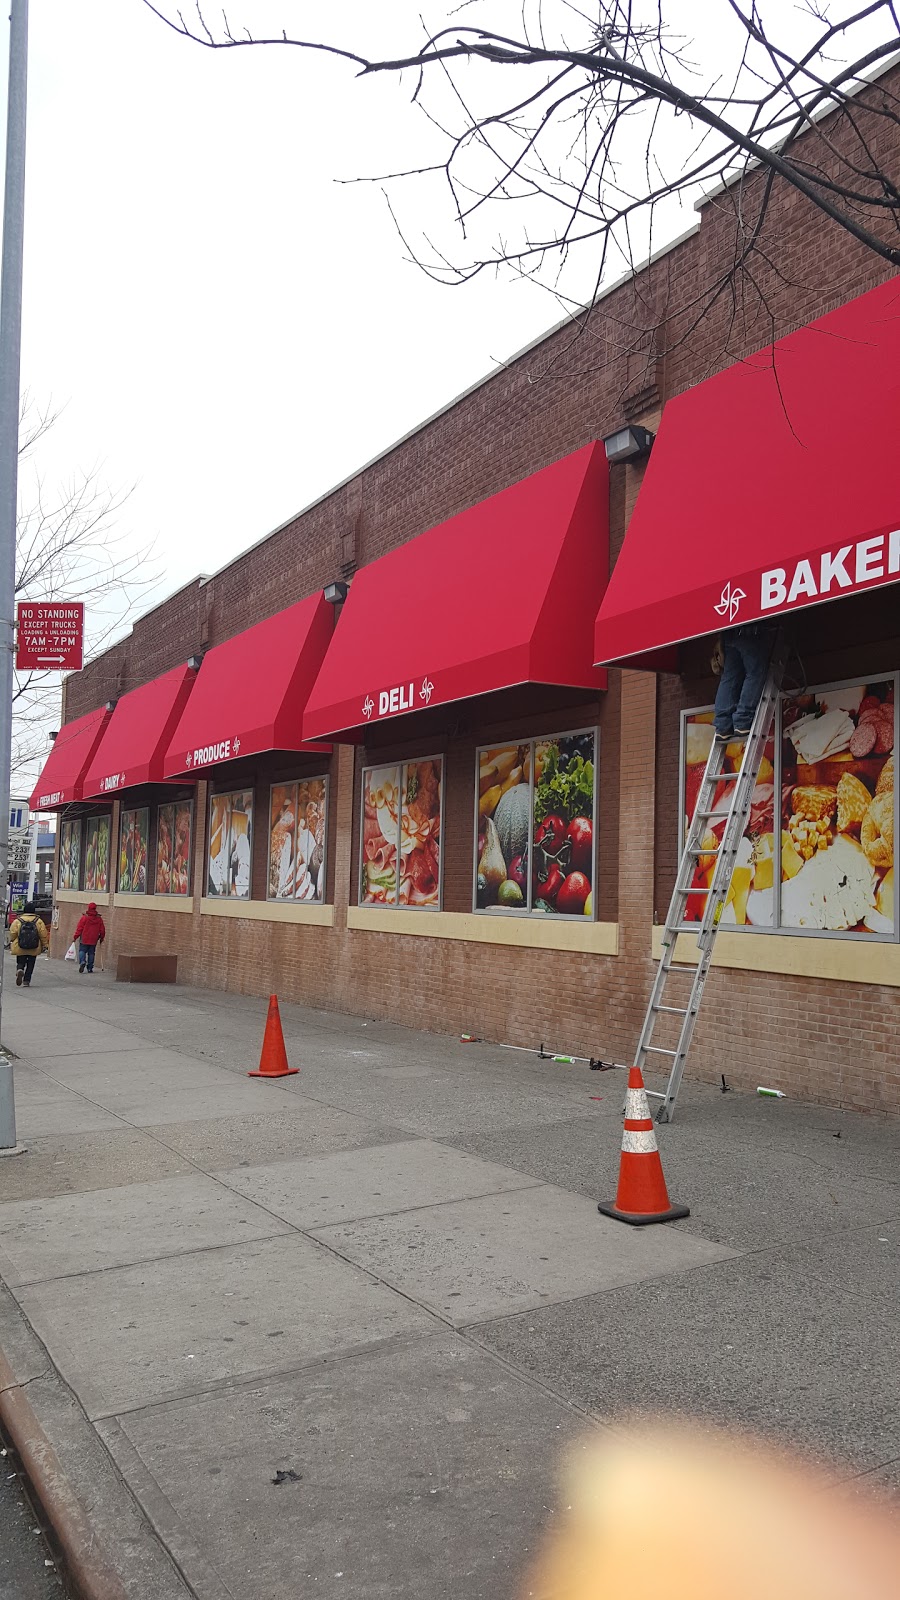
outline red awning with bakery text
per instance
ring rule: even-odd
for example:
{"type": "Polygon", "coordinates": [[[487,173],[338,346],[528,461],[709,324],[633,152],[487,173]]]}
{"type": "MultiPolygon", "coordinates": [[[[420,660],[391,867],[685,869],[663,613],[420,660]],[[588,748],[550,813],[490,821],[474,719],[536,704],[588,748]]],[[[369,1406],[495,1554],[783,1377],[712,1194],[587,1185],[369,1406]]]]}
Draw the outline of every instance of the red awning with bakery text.
{"type": "Polygon", "coordinates": [[[609,663],[656,652],[688,639],[900,581],[900,476],[896,467],[900,420],[900,281],[893,279],[668,402],[621,551],[596,620],[594,660],[609,663]]]}
{"type": "Polygon", "coordinates": [[[187,775],[230,761],[270,751],[323,750],[322,746],[303,742],[302,724],[308,696],[332,636],[334,611],[320,591],[207,651],[197,674],[195,684],[173,734],[162,766],[166,779],[187,775]]]}
{"type": "Polygon", "coordinates": [[[198,674],[185,664],[120,697],[85,775],[82,788],[82,799],[100,797],[142,784],[162,782],[164,774],[164,758],[198,674]]]}
{"type": "Polygon", "coordinates": [[[109,712],[104,708],[100,708],[63,726],[57,734],[53,747],[30,799],[30,809],[37,810],[57,809],[82,798],[83,779],[109,721],[109,712]]]}
{"type": "Polygon", "coordinates": [[[424,533],[358,571],[308,705],[303,727],[307,738],[362,735],[366,727],[390,718],[524,684],[562,685],[573,688],[604,689],[607,678],[592,665],[592,626],[608,575],[608,470],[603,444],[593,443],[424,533]]]}

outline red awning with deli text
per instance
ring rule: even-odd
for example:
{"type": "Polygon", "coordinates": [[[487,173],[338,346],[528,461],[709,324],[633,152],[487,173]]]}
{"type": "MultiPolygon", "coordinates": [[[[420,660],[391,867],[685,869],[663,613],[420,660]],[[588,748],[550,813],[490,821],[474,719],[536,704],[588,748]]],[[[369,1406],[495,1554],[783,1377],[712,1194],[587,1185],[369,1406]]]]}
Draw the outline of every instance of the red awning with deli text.
{"type": "Polygon", "coordinates": [[[31,810],[57,809],[82,798],[83,779],[109,721],[109,712],[104,708],[100,708],[65,725],[60,729],[30,800],[31,810]]]}
{"type": "Polygon", "coordinates": [[[308,694],[320,668],[333,631],[333,610],[320,591],[209,650],[199,669],[196,682],[174,732],[163,765],[165,778],[188,775],[225,762],[273,750],[303,751],[302,725],[308,694]]]}
{"type": "Polygon", "coordinates": [[[366,727],[400,715],[527,683],[602,689],[607,679],[592,664],[592,626],[608,575],[608,470],[603,444],[593,443],[395,549],[357,572],[308,705],[303,727],[307,738],[363,734],[366,727]]]}
{"type": "Polygon", "coordinates": [[[604,663],[621,661],[744,622],[775,616],[900,580],[900,473],[896,470],[900,424],[900,280],[895,278],[691,389],[666,405],[625,540],[596,620],[594,660],[604,663]]]}
{"type": "Polygon", "coordinates": [[[83,779],[82,799],[100,797],[142,784],[162,782],[164,774],[164,758],[198,674],[185,664],[120,697],[83,779]]]}

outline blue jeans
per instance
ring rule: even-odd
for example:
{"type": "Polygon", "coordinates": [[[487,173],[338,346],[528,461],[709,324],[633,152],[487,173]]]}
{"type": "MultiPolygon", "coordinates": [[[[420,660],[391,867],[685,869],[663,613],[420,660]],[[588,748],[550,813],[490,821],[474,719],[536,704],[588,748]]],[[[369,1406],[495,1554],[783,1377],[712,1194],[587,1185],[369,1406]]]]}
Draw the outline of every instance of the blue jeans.
{"type": "Polygon", "coordinates": [[[96,948],[94,944],[86,944],[80,941],[79,950],[79,965],[86,965],[88,972],[93,972],[96,948]]]}
{"type": "Polygon", "coordinates": [[[750,728],[764,688],[771,650],[771,637],[767,632],[745,633],[739,631],[723,640],[724,665],[715,701],[715,728],[720,735],[728,735],[735,729],[746,730],[750,728]]]}

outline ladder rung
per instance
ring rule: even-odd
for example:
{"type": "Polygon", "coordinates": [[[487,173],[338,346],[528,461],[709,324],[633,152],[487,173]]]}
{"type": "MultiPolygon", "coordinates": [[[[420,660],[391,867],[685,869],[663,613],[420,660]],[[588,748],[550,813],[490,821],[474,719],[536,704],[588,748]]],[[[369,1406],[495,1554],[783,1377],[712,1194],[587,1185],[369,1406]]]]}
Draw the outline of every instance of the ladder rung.
{"type": "Polygon", "coordinates": [[[678,1055],[678,1051],[676,1050],[649,1045],[644,1047],[647,1053],[655,1053],[662,1054],[674,1057],[678,1055]]]}
{"type": "Polygon", "coordinates": [[[697,966],[693,965],[671,964],[667,970],[668,973],[691,974],[695,974],[697,970],[697,966]]]}
{"type": "Polygon", "coordinates": [[[687,854],[692,857],[709,856],[717,856],[720,852],[722,847],[718,846],[715,848],[705,848],[702,846],[688,847],[687,854]]]}
{"type": "Polygon", "coordinates": [[[658,1004],[651,1007],[654,1012],[664,1012],[673,1014],[684,1015],[688,1014],[689,1008],[685,1007],[680,1007],[658,1004]]]}
{"type": "Polygon", "coordinates": [[[712,891],[706,887],[681,887],[676,892],[680,894],[708,894],[712,891]]]}
{"type": "Polygon", "coordinates": [[[701,811],[694,814],[705,820],[717,819],[726,820],[730,813],[726,811],[720,811],[715,810],[711,811],[701,811]]]}
{"type": "Polygon", "coordinates": [[[665,1092],[646,1089],[645,1091],[648,1098],[654,1098],[664,1100],[668,1097],[665,1092]]]}

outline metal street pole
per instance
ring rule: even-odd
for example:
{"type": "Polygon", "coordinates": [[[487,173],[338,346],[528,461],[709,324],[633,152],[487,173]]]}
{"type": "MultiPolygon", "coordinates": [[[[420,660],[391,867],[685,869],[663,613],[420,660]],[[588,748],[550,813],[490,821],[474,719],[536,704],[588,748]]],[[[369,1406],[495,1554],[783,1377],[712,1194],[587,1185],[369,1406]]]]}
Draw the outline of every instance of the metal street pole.
{"type": "MultiPolygon", "coordinates": [[[[6,159],[0,297],[0,904],[7,904],[15,591],[18,439],[19,424],[26,132],[28,0],[11,0],[6,159]]],[[[18,1153],[12,1063],[0,1053],[0,1154],[18,1153]]],[[[2,964],[0,960],[0,1041],[2,1037],[2,964]]]]}

